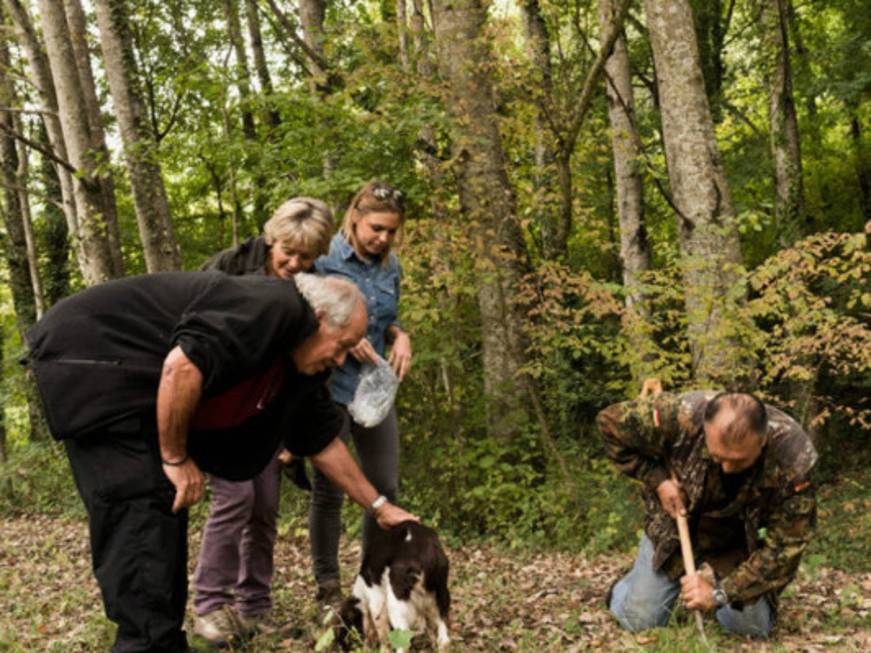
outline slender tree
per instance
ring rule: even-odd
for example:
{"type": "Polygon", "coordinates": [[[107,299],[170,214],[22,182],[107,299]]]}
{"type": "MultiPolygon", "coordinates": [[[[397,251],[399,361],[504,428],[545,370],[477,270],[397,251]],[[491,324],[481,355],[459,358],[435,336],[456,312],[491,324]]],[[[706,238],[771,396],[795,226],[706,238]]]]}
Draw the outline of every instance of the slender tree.
{"type": "MultiPolygon", "coordinates": [[[[45,194],[45,200],[42,204],[42,210],[39,221],[41,228],[37,234],[38,248],[44,255],[43,278],[46,304],[48,308],[69,294],[69,285],[70,267],[69,262],[70,248],[68,227],[63,210],[64,205],[58,168],[48,156],[40,155],[41,163],[36,172],[45,194]]],[[[51,151],[47,130],[44,123],[40,123],[39,142],[45,150],[51,151]]]]}
{"type": "Polygon", "coordinates": [[[505,158],[498,128],[492,83],[481,64],[489,55],[481,34],[486,13],[478,0],[434,0],[433,9],[439,67],[446,82],[444,103],[452,120],[454,156],[459,163],[457,172],[461,206],[479,247],[476,256],[481,269],[478,302],[482,324],[485,393],[489,398],[489,418],[492,434],[508,441],[517,435],[523,420],[517,418],[524,413],[519,376],[524,350],[520,316],[512,306],[511,298],[523,271],[524,252],[513,191],[507,178],[505,158]]]}
{"type": "MultiPolygon", "coordinates": [[[[571,83],[557,87],[552,81],[549,60],[549,47],[544,39],[547,29],[536,4],[529,0],[525,4],[527,16],[533,16],[531,28],[535,34],[533,38],[533,60],[539,67],[540,90],[535,90],[539,108],[539,115],[547,119],[539,124],[548,126],[553,144],[553,155],[556,168],[559,203],[558,215],[547,243],[545,254],[548,258],[562,258],[566,254],[573,223],[574,181],[571,163],[578,137],[590,108],[598,82],[601,78],[606,61],[619,34],[631,0],[620,0],[609,23],[599,36],[599,48],[579,87],[571,83]]],[[[566,76],[571,80],[577,78],[576,74],[566,76]]]]}
{"type": "Polygon", "coordinates": [[[91,149],[98,164],[96,181],[99,185],[102,201],[101,213],[106,229],[115,276],[121,276],[125,273],[121,250],[121,241],[118,223],[114,179],[111,167],[108,164],[111,159],[103,125],[101,106],[92,69],[90,49],[88,39],[86,17],[80,0],[63,0],[64,10],[69,30],[70,42],[75,58],[75,62],[83,98],[87,107],[87,117],[90,133],[91,149]]]}
{"type": "Polygon", "coordinates": [[[557,227],[557,216],[553,210],[552,202],[549,198],[553,195],[555,182],[553,173],[556,155],[553,132],[549,127],[545,109],[553,97],[553,89],[550,36],[538,0],[525,0],[521,3],[524,19],[524,26],[527,43],[527,51],[537,73],[533,86],[537,108],[536,118],[534,159],[535,163],[534,192],[535,196],[533,203],[536,209],[542,234],[542,249],[546,252],[553,252],[557,227]]]}
{"type": "Polygon", "coordinates": [[[93,152],[87,106],[82,89],[65,14],[61,5],[53,0],[39,0],[39,10],[51,72],[57,94],[61,126],[70,162],[77,172],[73,179],[73,189],[78,219],[77,259],[86,283],[91,284],[99,283],[115,276],[113,248],[110,244],[106,219],[102,212],[104,201],[99,182],[98,163],[93,152]]]}
{"type": "Polygon", "coordinates": [[[299,0],[298,8],[300,24],[302,28],[304,42],[316,56],[307,58],[308,72],[315,85],[325,86],[327,71],[324,66],[325,36],[324,24],[326,13],[325,0],[299,0]]]}
{"type": "Polygon", "coordinates": [[[272,96],[274,91],[263,45],[263,41],[260,23],[260,15],[257,0],[245,0],[246,17],[254,64],[262,95],[266,96],[266,103],[270,107],[267,112],[267,121],[271,128],[277,128],[281,122],[278,111],[272,107],[272,96]]]}
{"type": "Polygon", "coordinates": [[[645,0],[647,23],[656,68],[663,136],[674,207],[677,214],[679,239],[682,252],[689,339],[691,345],[694,376],[700,381],[734,382],[746,372],[735,337],[731,302],[742,297],[739,269],[742,259],[730,193],[715,136],[702,73],[692,14],[688,0],[645,0]]]}
{"type": "MultiPolygon", "coordinates": [[[[623,283],[626,289],[626,303],[630,319],[636,321],[633,336],[635,347],[641,358],[636,375],[639,379],[649,375],[644,363],[646,353],[652,350],[652,344],[642,334],[641,324],[649,315],[639,283],[639,275],[649,270],[651,265],[651,254],[645,224],[643,185],[641,170],[642,148],[637,126],[629,58],[625,34],[621,32],[605,65],[605,85],[611,136],[617,208],[620,230],[620,254],[622,265],[623,283]]],[[[600,30],[604,32],[613,19],[616,4],[614,0],[599,0],[598,7],[600,30]]]]}
{"type": "Polygon", "coordinates": [[[147,272],[178,270],[181,266],[181,259],[173,233],[171,216],[158,158],[156,136],[152,130],[142,98],[138,72],[133,52],[125,0],[96,0],[95,5],[100,34],[101,48],[107,76],[124,146],[126,166],[129,174],[140,238],[143,247],[147,272]]]}
{"type": "Polygon", "coordinates": [[[769,115],[770,141],[774,165],[775,187],[775,218],[781,242],[790,243],[807,231],[802,223],[803,203],[803,186],[799,131],[796,109],[793,95],[786,8],[783,0],[766,0],[763,6],[762,21],[768,63],[766,68],[769,90],[769,115]]]}
{"type": "Polygon", "coordinates": [[[249,106],[251,93],[250,74],[239,14],[237,0],[223,0],[223,8],[228,37],[233,48],[235,56],[236,85],[239,92],[242,115],[243,132],[248,140],[254,140],[256,135],[254,118],[249,106]]]}
{"type": "MultiPolygon", "coordinates": [[[[23,341],[23,333],[37,320],[37,304],[28,256],[25,207],[29,200],[25,187],[20,186],[22,180],[20,176],[22,170],[15,137],[11,133],[16,132],[14,115],[8,111],[0,112],[0,122],[4,127],[0,132],[0,180],[2,180],[4,205],[2,209],[2,219],[6,234],[4,256],[9,273],[10,287],[15,311],[17,327],[23,341]]],[[[49,436],[42,413],[32,373],[28,370],[25,383],[30,424],[30,440],[45,440],[49,436]]],[[[0,106],[13,107],[17,105],[14,88],[10,78],[11,62],[8,45],[5,39],[0,39],[0,106]]],[[[0,23],[5,22],[0,15],[0,23]]]]}
{"type": "Polygon", "coordinates": [[[47,57],[39,41],[31,19],[24,5],[18,0],[4,0],[4,4],[14,24],[17,42],[26,55],[30,72],[30,78],[38,91],[43,107],[42,117],[45,127],[45,139],[42,143],[48,145],[46,151],[55,155],[55,160],[45,157],[55,169],[61,195],[61,205],[67,225],[68,232],[74,239],[78,240],[78,220],[73,192],[73,168],[69,163],[58,111],[57,97],[47,57]]]}

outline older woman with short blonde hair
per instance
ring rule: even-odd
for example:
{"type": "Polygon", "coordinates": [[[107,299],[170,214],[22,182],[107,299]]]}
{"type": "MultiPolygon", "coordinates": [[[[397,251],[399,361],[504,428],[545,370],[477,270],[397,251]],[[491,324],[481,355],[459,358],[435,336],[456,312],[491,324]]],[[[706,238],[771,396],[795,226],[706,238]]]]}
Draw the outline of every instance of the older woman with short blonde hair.
{"type": "MultiPolygon", "coordinates": [[[[209,516],[205,525],[199,559],[194,578],[194,633],[220,647],[253,632],[269,632],[276,628],[271,616],[271,586],[282,464],[276,451],[276,456],[258,476],[248,481],[235,482],[210,475],[212,498],[209,516]]],[[[323,201],[306,197],[297,197],[284,202],[264,225],[263,236],[248,239],[237,247],[222,251],[207,262],[202,269],[220,271],[232,275],[260,274],[291,280],[295,274],[311,270],[316,258],[327,251],[333,231],[333,214],[323,201]]]]}

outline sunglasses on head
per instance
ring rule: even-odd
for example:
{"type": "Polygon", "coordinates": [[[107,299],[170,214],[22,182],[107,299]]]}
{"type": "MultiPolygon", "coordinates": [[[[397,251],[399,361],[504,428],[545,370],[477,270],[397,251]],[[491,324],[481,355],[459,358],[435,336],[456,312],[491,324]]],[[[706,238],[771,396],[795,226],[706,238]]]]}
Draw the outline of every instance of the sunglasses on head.
{"type": "Polygon", "coordinates": [[[383,186],[377,186],[371,190],[371,194],[377,199],[381,201],[387,200],[391,198],[397,201],[401,201],[403,198],[402,192],[398,190],[385,185],[383,186]]]}

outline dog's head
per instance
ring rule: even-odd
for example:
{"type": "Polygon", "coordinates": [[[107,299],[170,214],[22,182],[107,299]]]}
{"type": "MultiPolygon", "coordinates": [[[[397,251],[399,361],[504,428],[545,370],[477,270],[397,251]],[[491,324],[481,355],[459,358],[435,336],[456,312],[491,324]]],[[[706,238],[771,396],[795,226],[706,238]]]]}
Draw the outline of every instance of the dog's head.
{"type": "Polygon", "coordinates": [[[363,613],[360,607],[360,600],[354,596],[350,596],[343,601],[338,614],[339,621],[336,625],[337,632],[335,641],[343,651],[350,651],[359,646],[363,641],[364,634],[363,613]]]}

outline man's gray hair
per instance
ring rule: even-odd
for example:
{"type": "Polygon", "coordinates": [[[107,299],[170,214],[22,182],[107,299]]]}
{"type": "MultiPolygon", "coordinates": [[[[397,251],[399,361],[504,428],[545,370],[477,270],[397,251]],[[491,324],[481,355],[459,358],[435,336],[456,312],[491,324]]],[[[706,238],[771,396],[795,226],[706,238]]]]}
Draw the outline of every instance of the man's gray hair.
{"type": "Polygon", "coordinates": [[[363,297],[356,285],[345,279],[337,277],[326,277],[308,273],[297,273],[294,278],[297,288],[316,313],[323,311],[323,318],[330,329],[341,329],[347,326],[350,322],[355,309],[359,303],[365,305],[363,297]]]}

